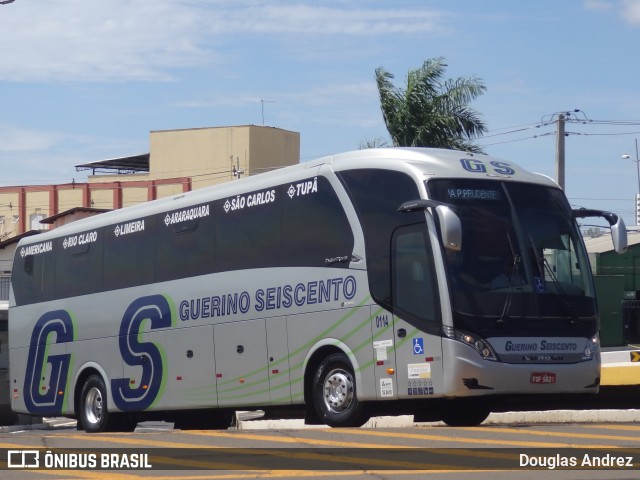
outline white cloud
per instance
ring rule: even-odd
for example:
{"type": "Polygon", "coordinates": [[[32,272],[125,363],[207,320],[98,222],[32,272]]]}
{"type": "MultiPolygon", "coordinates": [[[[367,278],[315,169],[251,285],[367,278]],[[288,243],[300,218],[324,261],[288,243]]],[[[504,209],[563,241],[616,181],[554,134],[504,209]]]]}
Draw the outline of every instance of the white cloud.
{"type": "Polygon", "coordinates": [[[34,152],[47,150],[56,144],[61,140],[61,136],[55,133],[39,131],[17,127],[9,125],[0,124],[0,153],[19,152],[34,152]]]}
{"type": "MultiPolygon", "coordinates": [[[[219,33],[242,32],[277,34],[317,34],[368,35],[422,32],[438,29],[438,21],[443,15],[431,10],[398,8],[388,9],[354,8],[318,6],[316,2],[299,3],[287,2],[272,2],[268,5],[252,2],[251,8],[222,12],[212,25],[212,30],[219,33]]],[[[247,2],[236,2],[235,5],[242,4],[248,7],[247,2]]]]}
{"type": "Polygon", "coordinates": [[[587,9],[596,10],[609,10],[613,8],[613,4],[609,1],[605,0],[584,0],[584,4],[587,9]]]}
{"type": "Polygon", "coordinates": [[[211,54],[196,44],[197,37],[190,32],[199,22],[196,9],[185,7],[185,2],[174,4],[167,0],[113,0],[105,2],[70,0],[45,0],[34,2],[21,0],[3,8],[0,23],[3,47],[0,68],[0,79],[19,81],[40,81],[53,80],[70,81],[167,78],[166,69],[208,60],[211,54]]]}
{"type": "Polygon", "coordinates": [[[632,25],[636,26],[640,26],[640,0],[583,0],[583,4],[587,9],[605,12],[611,11],[619,15],[623,20],[632,25]]]}
{"type": "Polygon", "coordinates": [[[0,18],[0,40],[2,47],[2,61],[0,65],[0,80],[37,82],[54,80],[67,82],[88,81],[170,80],[172,68],[199,66],[217,61],[224,53],[222,46],[236,41],[238,35],[359,35],[408,34],[438,29],[440,14],[428,9],[414,8],[370,8],[366,2],[324,2],[324,7],[310,0],[294,2],[284,1],[261,2],[248,0],[117,0],[100,1],[80,0],[19,0],[2,7],[0,18]]]}
{"type": "Polygon", "coordinates": [[[627,22],[631,24],[640,26],[640,0],[622,0],[622,8],[621,15],[627,22]]]}

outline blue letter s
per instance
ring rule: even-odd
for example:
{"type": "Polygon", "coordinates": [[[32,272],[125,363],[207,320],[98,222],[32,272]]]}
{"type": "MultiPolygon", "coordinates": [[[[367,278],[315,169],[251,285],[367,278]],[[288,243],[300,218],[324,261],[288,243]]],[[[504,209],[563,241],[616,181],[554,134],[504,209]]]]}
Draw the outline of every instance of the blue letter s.
{"type": "Polygon", "coordinates": [[[123,317],[120,328],[119,344],[122,357],[126,365],[142,367],[142,374],[140,380],[135,388],[131,386],[129,378],[112,379],[111,384],[114,402],[118,408],[124,411],[143,410],[150,407],[156,399],[164,383],[164,373],[163,356],[158,346],[151,342],[141,342],[139,336],[143,320],[150,320],[150,330],[168,327],[172,326],[172,314],[171,307],[167,299],[161,295],[153,295],[136,299],[127,309],[123,317]]]}

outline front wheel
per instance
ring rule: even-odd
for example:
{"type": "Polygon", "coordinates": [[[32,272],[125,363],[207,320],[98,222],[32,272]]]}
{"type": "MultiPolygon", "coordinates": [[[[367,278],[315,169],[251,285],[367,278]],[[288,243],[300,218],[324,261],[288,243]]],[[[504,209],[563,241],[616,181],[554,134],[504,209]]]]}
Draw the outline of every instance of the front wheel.
{"type": "Polygon", "coordinates": [[[369,419],[363,412],[363,404],[357,399],[355,376],[350,362],[347,356],[342,353],[336,353],[328,356],[321,362],[316,371],[313,383],[313,401],[314,407],[322,422],[332,427],[360,427],[369,419]]]}

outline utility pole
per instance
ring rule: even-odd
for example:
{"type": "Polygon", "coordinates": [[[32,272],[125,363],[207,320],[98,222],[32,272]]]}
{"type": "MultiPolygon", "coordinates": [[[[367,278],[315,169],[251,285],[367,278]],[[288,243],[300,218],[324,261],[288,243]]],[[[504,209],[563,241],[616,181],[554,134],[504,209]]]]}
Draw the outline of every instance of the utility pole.
{"type": "Polygon", "coordinates": [[[638,191],[635,196],[636,200],[635,210],[636,214],[636,226],[640,226],[640,159],[638,147],[638,141],[636,137],[635,141],[635,145],[636,157],[634,161],[629,154],[625,154],[621,157],[624,159],[629,159],[633,160],[636,164],[637,169],[638,191]]]}
{"type": "Polygon", "coordinates": [[[231,159],[232,165],[232,175],[237,178],[240,179],[241,175],[245,173],[244,171],[245,170],[240,168],[239,161],[239,157],[236,158],[237,165],[233,165],[233,155],[230,156],[231,159]]]}
{"type": "Polygon", "coordinates": [[[557,121],[557,131],[556,154],[556,180],[561,189],[565,190],[565,122],[566,118],[564,114],[559,114],[557,121]]]}

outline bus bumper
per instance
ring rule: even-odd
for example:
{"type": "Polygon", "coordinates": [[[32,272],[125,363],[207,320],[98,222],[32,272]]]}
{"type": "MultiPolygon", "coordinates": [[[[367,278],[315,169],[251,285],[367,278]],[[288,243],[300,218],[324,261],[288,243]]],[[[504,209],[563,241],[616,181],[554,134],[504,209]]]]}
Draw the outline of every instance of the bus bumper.
{"type": "Polygon", "coordinates": [[[482,359],[476,351],[467,346],[457,342],[450,342],[445,357],[451,369],[449,374],[445,376],[445,396],[465,396],[501,394],[526,394],[597,393],[600,382],[600,362],[596,360],[570,364],[550,363],[522,363],[516,364],[482,359]]]}

